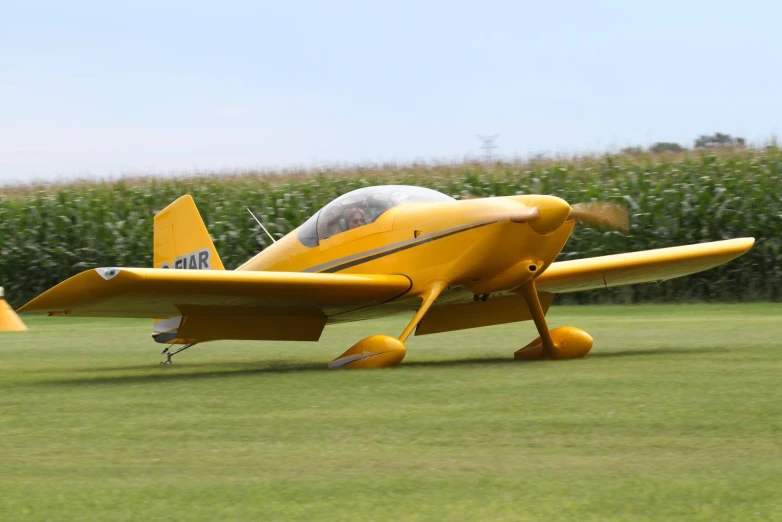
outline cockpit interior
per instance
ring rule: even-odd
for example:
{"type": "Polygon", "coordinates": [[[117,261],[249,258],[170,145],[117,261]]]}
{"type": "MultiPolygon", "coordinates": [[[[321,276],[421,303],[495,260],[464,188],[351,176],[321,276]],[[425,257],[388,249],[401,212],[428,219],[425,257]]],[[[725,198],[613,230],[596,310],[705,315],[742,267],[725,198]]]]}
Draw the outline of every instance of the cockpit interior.
{"type": "Polygon", "coordinates": [[[307,220],[300,228],[298,234],[299,240],[306,246],[314,247],[321,241],[340,233],[372,223],[387,210],[402,204],[418,202],[434,202],[455,201],[454,198],[431,189],[413,186],[395,185],[386,185],[362,188],[352,191],[341,196],[329,203],[307,220]]]}

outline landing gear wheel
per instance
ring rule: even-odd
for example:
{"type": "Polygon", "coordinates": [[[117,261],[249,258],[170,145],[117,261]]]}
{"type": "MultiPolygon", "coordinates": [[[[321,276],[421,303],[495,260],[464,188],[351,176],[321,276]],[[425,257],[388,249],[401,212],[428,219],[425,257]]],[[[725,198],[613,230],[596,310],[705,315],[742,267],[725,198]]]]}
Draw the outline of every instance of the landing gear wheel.
{"type": "Polygon", "coordinates": [[[327,365],[330,369],[345,368],[383,368],[398,365],[403,359],[406,353],[406,348],[403,342],[396,338],[385,335],[374,335],[360,341],[327,365]]]}
{"type": "Polygon", "coordinates": [[[437,279],[427,285],[426,292],[422,295],[423,303],[400,336],[396,338],[385,335],[374,335],[360,341],[329,364],[329,369],[344,368],[383,368],[400,364],[406,353],[404,342],[414,330],[439,295],[447,286],[446,280],[437,279]]]}
{"type": "Polygon", "coordinates": [[[514,358],[518,360],[557,359],[565,359],[583,357],[590,351],[593,345],[593,339],[588,333],[580,329],[573,327],[561,327],[555,329],[550,332],[553,343],[553,348],[550,354],[545,353],[543,343],[539,337],[524,347],[514,353],[514,358]]]}

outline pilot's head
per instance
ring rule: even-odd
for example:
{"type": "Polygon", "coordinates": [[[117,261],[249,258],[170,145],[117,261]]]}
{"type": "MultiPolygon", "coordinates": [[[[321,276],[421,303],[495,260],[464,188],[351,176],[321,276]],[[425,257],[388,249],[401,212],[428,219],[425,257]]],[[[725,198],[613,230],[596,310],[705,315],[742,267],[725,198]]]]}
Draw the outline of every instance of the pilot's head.
{"type": "Polygon", "coordinates": [[[351,207],[344,212],[344,217],[348,230],[353,229],[366,224],[364,211],[362,209],[355,207],[351,207]]]}

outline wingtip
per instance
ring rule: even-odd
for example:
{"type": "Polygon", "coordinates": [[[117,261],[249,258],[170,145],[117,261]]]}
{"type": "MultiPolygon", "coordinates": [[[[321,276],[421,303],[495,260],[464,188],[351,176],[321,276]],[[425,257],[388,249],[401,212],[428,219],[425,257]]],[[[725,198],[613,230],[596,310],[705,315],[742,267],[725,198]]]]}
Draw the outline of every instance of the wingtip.
{"type": "Polygon", "coordinates": [[[749,250],[754,246],[756,239],[753,237],[745,237],[739,238],[732,240],[737,243],[741,248],[743,253],[749,250]]]}
{"type": "Polygon", "coordinates": [[[42,307],[40,302],[43,301],[39,298],[45,294],[45,293],[34,298],[16,310],[16,314],[49,314],[49,315],[61,313],[65,313],[65,311],[56,310],[46,306],[44,302],[42,307]]]}
{"type": "Polygon", "coordinates": [[[59,315],[67,315],[76,307],[95,301],[123,290],[129,279],[136,278],[131,269],[112,267],[88,269],[65,280],[38,295],[18,309],[16,313],[59,315]]]}
{"type": "Polygon", "coordinates": [[[46,313],[41,310],[35,310],[34,302],[41,296],[39,295],[28,301],[28,302],[16,309],[16,313],[18,314],[35,312],[40,313],[46,313]]]}

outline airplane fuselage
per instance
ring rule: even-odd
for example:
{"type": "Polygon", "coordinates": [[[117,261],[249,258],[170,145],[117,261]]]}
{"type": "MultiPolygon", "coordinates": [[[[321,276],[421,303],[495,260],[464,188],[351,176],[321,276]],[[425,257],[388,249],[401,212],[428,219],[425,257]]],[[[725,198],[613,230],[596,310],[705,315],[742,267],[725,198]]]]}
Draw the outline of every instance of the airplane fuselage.
{"type": "Polygon", "coordinates": [[[342,322],[416,308],[421,302],[418,298],[435,279],[448,282],[448,290],[441,295],[437,302],[470,301],[474,296],[508,291],[543,272],[555,259],[565,244],[573,228],[573,220],[566,221],[568,206],[562,199],[549,196],[510,196],[503,197],[444,202],[410,203],[387,210],[373,222],[319,241],[316,246],[304,246],[295,230],[267,248],[244,264],[237,270],[311,272],[353,274],[403,274],[411,280],[411,287],[405,296],[411,299],[395,300],[392,306],[381,306],[369,311],[365,309],[331,318],[329,322],[342,322]],[[549,221],[541,234],[526,223],[515,223],[506,218],[508,211],[533,206],[543,207],[544,222],[549,205],[549,221]]]}

